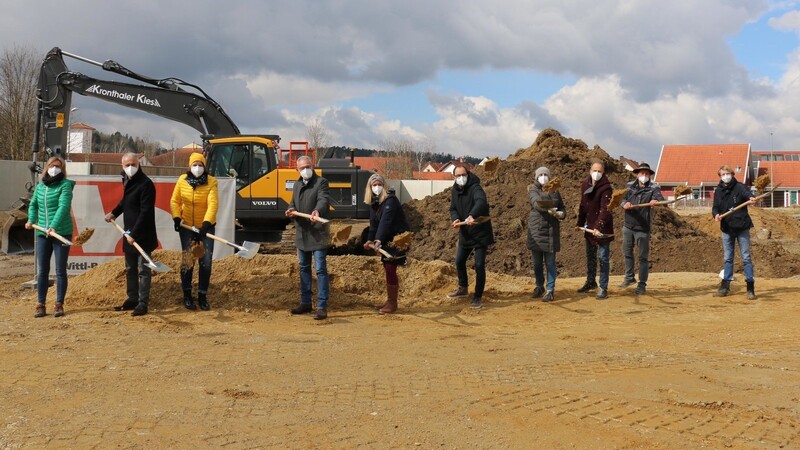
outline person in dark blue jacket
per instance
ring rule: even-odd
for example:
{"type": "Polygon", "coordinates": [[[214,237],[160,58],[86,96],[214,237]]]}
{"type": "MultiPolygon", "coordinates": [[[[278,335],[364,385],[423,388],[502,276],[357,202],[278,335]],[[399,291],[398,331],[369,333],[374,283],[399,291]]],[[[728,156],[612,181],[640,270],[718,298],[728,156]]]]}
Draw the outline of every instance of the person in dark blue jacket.
{"type": "Polygon", "coordinates": [[[384,177],[376,173],[369,178],[364,198],[366,203],[370,206],[370,224],[368,234],[368,240],[364,244],[365,249],[383,249],[392,255],[392,259],[382,255],[381,259],[385,270],[387,294],[387,302],[375,308],[382,314],[390,314],[396,312],[398,303],[399,280],[397,274],[397,266],[406,264],[406,254],[390,244],[395,236],[409,230],[403,209],[393,189],[387,188],[384,177]]]}
{"type": "Polygon", "coordinates": [[[723,277],[719,289],[714,295],[720,297],[727,296],[730,292],[730,283],[733,278],[733,268],[735,244],[738,243],[746,281],[748,299],[755,300],[756,296],[754,290],[754,271],[750,251],[750,228],[754,227],[746,206],[733,212],[724,218],[721,215],[744,203],[754,204],[756,200],[750,190],[743,184],[737,181],[731,168],[725,164],[718,171],[720,182],[714,192],[712,215],[715,221],[719,222],[722,233],[724,256],[723,277]]]}

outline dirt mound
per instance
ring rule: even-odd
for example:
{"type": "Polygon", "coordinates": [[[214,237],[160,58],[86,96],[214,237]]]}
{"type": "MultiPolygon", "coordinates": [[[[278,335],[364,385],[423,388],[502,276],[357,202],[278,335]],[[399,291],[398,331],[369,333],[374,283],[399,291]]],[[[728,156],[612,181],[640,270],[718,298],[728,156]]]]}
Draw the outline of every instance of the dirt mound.
{"type": "MultiPolygon", "coordinates": [[[[230,256],[214,262],[209,297],[212,306],[232,310],[283,310],[295,305],[299,300],[299,277],[296,255],[258,255],[250,261],[230,256]]],[[[332,303],[334,307],[372,306],[385,298],[385,281],[380,259],[375,256],[329,256],[327,260],[330,278],[332,303]]],[[[447,302],[446,293],[458,284],[453,265],[441,261],[423,262],[411,259],[408,264],[399,269],[401,302],[405,307],[420,304],[440,304],[447,302]]],[[[125,293],[124,260],[119,258],[101,265],[70,280],[68,296],[71,305],[109,307],[123,303],[125,293]]],[[[182,294],[179,271],[182,254],[176,251],[156,251],[153,255],[154,259],[172,267],[174,271],[154,274],[151,287],[151,306],[155,308],[175,307],[181,304],[182,294]]],[[[518,286],[510,276],[489,274],[491,288],[487,291],[497,297],[522,293],[528,286],[518,286]]]]}
{"type": "MultiPolygon", "coordinates": [[[[527,193],[528,186],[533,182],[536,167],[545,166],[551,170],[552,176],[561,178],[560,191],[569,213],[562,223],[562,249],[557,258],[560,275],[569,277],[585,275],[585,252],[583,234],[574,230],[580,196],[579,187],[593,161],[598,160],[605,164],[607,175],[615,188],[622,188],[632,177],[621,164],[598,145],[590,149],[583,141],[562,136],[556,129],[546,129],[540,133],[532,146],[518,151],[506,160],[501,160],[491,175],[479,168],[474,171],[481,179],[489,200],[496,241],[487,258],[487,267],[490,271],[520,275],[532,274],[531,256],[526,246],[526,224],[530,206],[527,193]]],[[[658,272],[717,272],[722,266],[722,247],[719,232],[709,233],[697,228],[666,207],[659,207],[655,210],[653,236],[651,243],[651,270],[658,272]]],[[[409,255],[423,261],[441,259],[450,262],[454,259],[458,235],[451,227],[448,212],[451,193],[449,189],[436,195],[407,203],[404,207],[411,226],[417,232],[409,255]]],[[[800,273],[800,258],[769,242],[754,242],[753,254],[758,276],[783,277],[800,273]]],[[[623,216],[623,209],[614,209],[615,238],[611,248],[611,272],[615,275],[623,274],[624,266],[621,249],[623,216]]]]}

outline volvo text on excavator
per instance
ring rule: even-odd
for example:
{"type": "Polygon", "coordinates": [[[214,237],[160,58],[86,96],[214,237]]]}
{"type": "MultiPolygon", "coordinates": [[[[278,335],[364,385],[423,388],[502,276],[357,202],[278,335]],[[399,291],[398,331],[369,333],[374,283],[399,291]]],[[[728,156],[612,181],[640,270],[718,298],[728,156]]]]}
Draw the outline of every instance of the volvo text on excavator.
{"type": "MultiPolygon", "coordinates": [[[[288,222],[284,214],[291,199],[293,186],[298,177],[295,167],[296,158],[304,154],[314,157],[314,151],[305,143],[291,143],[288,149],[280,149],[278,135],[244,135],[220,105],[199,87],[176,78],[155,79],[135,73],[114,61],[98,62],[54,48],[46,56],[42,63],[37,90],[39,106],[34,139],[32,172],[37,170],[37,153],[42,149],[49,154],[62,154],[67,147],[69,117],[73,92],[153,114],[188,125],[201,133],[210,173],[217,177],[235,177],[237,190],[235,217],[241,228],[237,230],[237,240],[277,241],[288,222]],[[107,71],[144,83],[140,85],[94,78],[69,70],[64,61],[64,56],[101,67],[107,71]]],[[[354,165],[352,155],[350,159],[322,158],[314,164],[318,172],[329,180],[333,219],[369,219],[369,207],[363,203],[363,190],[371,173],[354,165]]]]}

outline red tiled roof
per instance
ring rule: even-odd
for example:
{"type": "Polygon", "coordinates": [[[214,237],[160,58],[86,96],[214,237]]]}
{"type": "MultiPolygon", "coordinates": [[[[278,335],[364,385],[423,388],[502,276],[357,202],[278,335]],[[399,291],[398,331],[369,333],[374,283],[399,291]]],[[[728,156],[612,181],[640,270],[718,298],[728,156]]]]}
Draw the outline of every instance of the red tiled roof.
{"type": "Polygon", "coordinates": [[[202,153],[202,148],[189,148],[185,147],[172,151],[166,152],[156,156],[151,156],[150,161],[153,166],[184,167],[188,167],[190,155],[194,153],[202,153]]]}
{"type": "Polygon", "coordinates": [[[84,123],[80,122],[75,122],[77,123],[71,123],[70,125],[70,129],[81,129],[96,130],[96,129],[84,123]]]}
{"type": "Polygon", "coordinates": [[[445,172],[431,172],[413,171],[412,178],[416,180],[444,180],[453,181],[453,175],[449,173],[445,172]]]}
{"type": "Polygon", "coordinates": [[[705,185],[718,183],[717,170],[723,165],[730,165],[735,171],[737,167],[742,169],[735,175],[739,181],[748,184],[750,180],[748,174],[750,150],[750,144],[712,144],[708,145],[667,145],[663,146],[654,180],[661,184],[684,184],[688,182],[688,186],[699,186],[701,182],[705,185]]]}
{"type": "Polygon", "coordinates": [[[779,190],[794,189],[800,188],[800,161],[777,161],[773,163],[769,161],[758,161],[758,175],[769,174],[773,185],[781,184],[779,190]]]}

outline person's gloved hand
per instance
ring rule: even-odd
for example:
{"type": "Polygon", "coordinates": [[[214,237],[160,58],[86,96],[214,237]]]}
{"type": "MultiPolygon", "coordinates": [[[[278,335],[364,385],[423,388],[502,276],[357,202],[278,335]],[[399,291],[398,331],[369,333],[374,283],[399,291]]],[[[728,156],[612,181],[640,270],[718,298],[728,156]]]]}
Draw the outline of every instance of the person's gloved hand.
{"type": "Polygon", "coordinates": [[[212,225],[210,222],[206,221],[205,220],[200,228],[199,235],[199,237],[201,241],[205,240],[207,234],[209,229],[212,225]]]}
{"type": "Polygon", "coordinates": [[[179,232],[181,228],[181,218],[175,217],[174,219],[173,217],[174,224],[174,228],[176,232],[179,232]]]}

